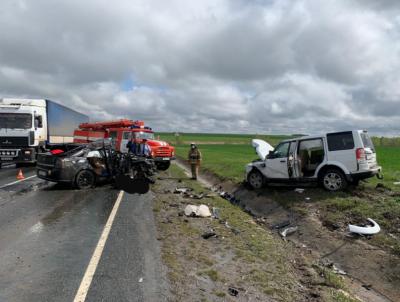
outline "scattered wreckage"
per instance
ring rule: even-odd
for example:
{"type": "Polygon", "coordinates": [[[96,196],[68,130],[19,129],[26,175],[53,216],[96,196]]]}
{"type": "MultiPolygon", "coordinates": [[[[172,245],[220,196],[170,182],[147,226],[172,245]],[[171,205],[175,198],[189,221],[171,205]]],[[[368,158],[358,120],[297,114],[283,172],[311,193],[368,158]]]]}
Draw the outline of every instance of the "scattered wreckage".
{"type": "Polygon", "coordinates": [[[381,229],[380,228],[379,224],[374,221],[374,220],[370,218],[366,219],[373,225],[361,226],[360,226],[349,224],[349,231],[352,233],[354,233],[362,235],[373,235],[379,233],[381,229]]]}
{"type": "Polygon", "coordinates": [[[95,186],[97,183],[106,181],[113,182],[116,188],[126,191],[128,193],[136,193],[143,194],[149,191],[150,184],[155,182],[152,176],[156,173],[156,168],[153,160],[148,158],[136,156],[130,153],[122,153],[115,150],[111,140],[105,139],[87,144],[80,145],[67,144],[62,148],[56,149],[46,153],[39,154],[37,164],[37,176],[42,179],[49,181],[60,183],[69,183],[79,189],[87,189],[95,186]]]}
{"type": "Polygon", "coordinates": [[[186,216],[193,217],[210,217],[212,216],[208,206],[201,204],[203,205],[196,206],[198,205],[187,205],[184,211],[184,213],[186,216]]]}

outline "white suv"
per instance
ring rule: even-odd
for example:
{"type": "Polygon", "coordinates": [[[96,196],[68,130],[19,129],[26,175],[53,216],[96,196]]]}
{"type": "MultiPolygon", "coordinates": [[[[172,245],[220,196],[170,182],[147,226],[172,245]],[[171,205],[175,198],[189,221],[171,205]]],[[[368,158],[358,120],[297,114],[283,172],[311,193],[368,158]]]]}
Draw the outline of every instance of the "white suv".
{"type": "Polygon", "coordinates": [[[321,135],[300,137],[283,141],[274,149],[267,143],[261,140],[253,140],[253,144],[261,160],[254,161],[246,166],[246,179],[251,187],[258,189],[269,183],[295,183],[318,182],[326,189],[330,191],[336,191],[345,189],[349,183],[357,185],[359,181],[376,175],[380,178],[381,168],[377,163],[375,149],[367,131],[359,130],[330,133],[321,135]]]}

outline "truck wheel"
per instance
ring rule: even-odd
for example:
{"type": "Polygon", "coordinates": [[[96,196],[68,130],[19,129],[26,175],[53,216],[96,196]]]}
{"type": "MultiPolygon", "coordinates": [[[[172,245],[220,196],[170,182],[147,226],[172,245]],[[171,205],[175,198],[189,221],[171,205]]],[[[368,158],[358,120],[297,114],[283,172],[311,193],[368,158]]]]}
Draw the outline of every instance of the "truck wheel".
{"type": "Polygon", "coordinates": [[[93,172],[92,172],[88,170],[82,170],[76,175],[75,182],[75,186],[79,189],[88,189],[94,187],[96,183],[96,177],[93,172]]]}
{"type": "Polygon", "coordinates": [[[346,188],[348,184],[344,174],[339,170],[337,169],[329,169],[323,174],[322,179],[322,184],[325,189],[329,191],[338,191],[346,189],[346,188]]]}
{"type": "Polygon", "coordinates": [[[253,169],[249,174],[247,178],[248,182],[251,187],[255,189],[259,189],[263,187],[265,182],[265,179],[263,175],[257,170],[253,169]]]}
{"type": "Polygon", "coordinates": [[[156,163],[156,166],[158,170],[165,171],[169,168],[171,163],[170,162],[169,160],[168,162],[164,162],[156,163]]]}

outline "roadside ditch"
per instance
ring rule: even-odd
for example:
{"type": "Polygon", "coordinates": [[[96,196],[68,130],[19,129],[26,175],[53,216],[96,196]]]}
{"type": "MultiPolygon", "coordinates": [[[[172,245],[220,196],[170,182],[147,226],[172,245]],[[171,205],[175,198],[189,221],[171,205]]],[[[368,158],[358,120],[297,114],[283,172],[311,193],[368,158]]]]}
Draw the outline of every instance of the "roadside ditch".
{"type": "MultiPolygon", "coordinates": [[[[293,187],[283,188],[274,187],[256,191],[247,190],[243,185],[221,180],[215,175],[208,172],[201,174],[199,180],[204,186],[226,192],[230,192],[234,197],[238,207],[251,215],[254,221],[277,240],[283,241],[279,233],[286,227],[298,227],[295,232],[285,238],[285,242],[295,249],[306,261],[296,268],[303,271],[305,262],[312,269],[323,275],[320,271],[328,267],[333,269],[333,273],[343,281],[343,285],[354,297],[358,297],[362,301],[400,301],[400,258],[394,251],[386,246],[380,248],[379,244],[382,240],[382,235],[377,239],[368,237],[354,236],[347,232],[347,220],[338,219],[336,223],[327,218],[327,214],[319,204],[315,204],[315,200],[322,201],[332,199],[333,195],[315,187],[306,188],[302,193],[296,192],[293,187]]],[[[188,174],[188,167],[183,161],[179,160],[175,163],[188,174]]],[[[362,194],[364,188],[354,189],[354,195],[362,194]]],[[[373,190],[363,194],[380,194],[383,192],[373,190]]],[[[308,283],[303,278],[302,282],[308,283]]]]}

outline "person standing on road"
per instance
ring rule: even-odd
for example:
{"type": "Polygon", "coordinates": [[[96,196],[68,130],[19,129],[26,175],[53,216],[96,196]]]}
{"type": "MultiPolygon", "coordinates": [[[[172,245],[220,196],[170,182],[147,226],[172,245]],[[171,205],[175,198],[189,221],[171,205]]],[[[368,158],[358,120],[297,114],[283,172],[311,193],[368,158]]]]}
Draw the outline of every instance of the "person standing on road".
{"type": "Polygon", "coordinates": [[[190,148],[188,155],[188,161],[191,167],[192,177],[192,179],[197,179],[198,174],[200,165],[201,164],[202,156],[200,151],[196,145],[195,143],[191,143],[190,148]]]}

